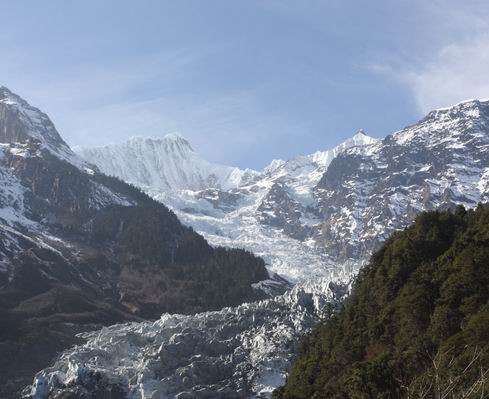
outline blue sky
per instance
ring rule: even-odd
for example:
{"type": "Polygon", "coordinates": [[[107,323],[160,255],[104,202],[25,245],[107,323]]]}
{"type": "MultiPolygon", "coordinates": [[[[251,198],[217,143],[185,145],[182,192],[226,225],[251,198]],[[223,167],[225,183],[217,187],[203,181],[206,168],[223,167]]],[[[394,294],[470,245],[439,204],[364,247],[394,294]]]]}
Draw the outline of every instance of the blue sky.
{"type": "Polygon", "coordinates": [[[0,82],[49,114],[70,145],[99,145],[121,141],[135,135],[157,137],[176,130],[188,138],[198,152],[211,161],[260,169],[275,158],[285,158],[329,148],[349,137],[361,128],[374,137],[382,137],[415,121],[432,108],[447,106],[468,98],[488,98],[489,92],[489,1],[467,0],[395,0],[254,1],[250,0],[108,1],[23,0],[2,3],[0,39],[0,82]]]}

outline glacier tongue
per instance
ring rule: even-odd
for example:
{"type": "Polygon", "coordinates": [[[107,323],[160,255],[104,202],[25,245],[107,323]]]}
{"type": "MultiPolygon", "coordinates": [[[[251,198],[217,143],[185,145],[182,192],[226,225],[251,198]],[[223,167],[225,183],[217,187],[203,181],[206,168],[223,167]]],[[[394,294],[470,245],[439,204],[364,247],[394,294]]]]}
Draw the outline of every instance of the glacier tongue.
{"type": "MultiPolygon", "coordinates": [[[[339,266],[315,244],[314,229],[321,221],[315,208],[317,201],[314,197],[313,190],[332,160],[345,149],[356,146],[367,146],[378,142],[361,131],[333,149],[296,157],[286,161],[274,161],[261,172],[212,164],[200,158],[185,139],[176,133],[157,139],[134,138],[124,143],[92,148],[76,148],[75,150],[89,162],[94,164],[102,171],[136,185],[172,209],[182,222],[192,227],[206,238],[212,245],[244,248],[265,259],[269,270],[293,282],[298,282],[318,276],[329,275],[339,266]]],[[[346,260],[344,266],[349,267],[346,260]]]]}
{"type": "Polygon", "coordinates": [[[267,300],[190,316],[164,314],[158,321],[115,325],[83,335],[87,342],[64,353],[54,366],[39,373],[36,377],[33,385],[25,390],[25,396],[37,399],[60,398],[69,393],[78,397],[92,397],[110,392],[120,392],[120,396],[134,399],[165,398],[235,398],[270,397],[272,390],[284,382],[286,370],[290,365],[298,338],[321,318],[327,302],[341,299],[348,291],[347,281],[349,276],[343,275],[343,284],[334,283],[329,279],[320,279],[313,283],[299,285],[283,295],[267,300]]]}

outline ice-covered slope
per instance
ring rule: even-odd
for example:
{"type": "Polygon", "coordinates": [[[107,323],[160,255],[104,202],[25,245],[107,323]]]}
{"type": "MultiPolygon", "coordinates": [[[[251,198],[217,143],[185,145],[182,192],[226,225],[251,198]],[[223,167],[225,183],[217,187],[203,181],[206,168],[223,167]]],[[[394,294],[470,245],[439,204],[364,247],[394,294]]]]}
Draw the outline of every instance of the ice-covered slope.
{"type": "Polygon", "coordinates": [[[256,173],[250,170],[241,170],[237,168],[212,164],[199,157],[194,151],[188,141],[175,132],[160,138],[149,138],[135,137],[124,143],[93,148],[87,147],[75,147],[74,150],[91,163],[98,166],[101,171],[107,174],[116,176],[126,181],[149,189],[161,191],[194,190],[200,190],[208,188],[220,188],[225,190],[236,187],[253,177],[256,173]]]}
{"type": "MultiPolygon", "coordinates": [[[[110,145],[105,147],[78,149],[79,153],[104,172],[135,184],[152,196],[172,208],[181,220],[203,234],[212,244],[245,248],[264,258],[271,270],[294,282],[329,274],[339,266],[324,252],[314,246],[314,227],[320,224],[313,191],[332,159],[347,148],[355,146],[368,146],[377,141],[361,131],[333,149],[295,158],[285,161],[275,160],[261,172],[245,171],[235,168],[209,164],[197,156],[186,140],[179,136],[169,135],[162,139],[133,139],[120,145],[110,145]]],[[[349,267],[345,261],[343,265],[349,267]]]]}
{"type": "Polygon", "coordinates": [[[152,193],[157,198],[172,207],[183,222],[193,227],[200,232],[213,244],[247,248],[266,260],[270,270],[293,282],[305,281],[314,277],[328,275],[338,269],[350,271],[358,268],[359,264],[355,259],[345,261],[340,265],[324,251],[316,247],[315,236],[317,227],[321,222],[316,206],[317,200],[314,196],[314,189],[332,160],[345,149],[355,146],[367,146],[377,141],[360,131],[352,138],[332,149],[305,156],[299,156],[286,161],[274,161],[250,184],[245,184],[235,189],[226,191],[211,189],[195,192],[188,191],[177,193],[178,197],[152,193]]]}

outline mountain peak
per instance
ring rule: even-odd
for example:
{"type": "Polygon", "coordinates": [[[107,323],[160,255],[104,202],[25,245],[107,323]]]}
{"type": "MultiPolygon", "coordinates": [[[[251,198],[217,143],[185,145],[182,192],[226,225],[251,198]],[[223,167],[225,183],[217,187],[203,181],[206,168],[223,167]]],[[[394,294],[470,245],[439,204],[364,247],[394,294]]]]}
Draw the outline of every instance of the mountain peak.
{"type": "Polygon", "coordinates": [[[29,109],[43,115],[46,119],[50,119],[38,109],[32,106],[24,99],[19,95],[13,92],[5,86],[0,86],[0,104],[4,104],[10,106],[16,107],[18,110],[22,110],[29,109]]]}
{"type": "Polygon", "coordinates": [[[194,151],[189,141],[182,136],[179,132],[173,132],[167,134],[163,137],[163,141],[170,143],[177,146],[182,147],[193,152],[194,151]]]}
{"type": "MultiPolygon", "coordinates": [[[[123,146],[132,146],[136,145],[140,147],[142,146],[159,147],[164,147],[168,149],[164,151],[177,151],[183,156],[184,154],[195,153],[191,145],[181,134],[177,133],[170,133],[160,137],[154,137],[134,136],[128,139],[125,143],[115,144],[111,144],[102,146],[102,148],[106,147],[123,146]]],[[[75,147],[75,152],[78,152],[78,148],[83,148],[83,146],[75,147]]]]}
{"type": "Polygon", "coordinates": [[[433,112],[445,111],[452,110],[458,108],[466,108],[477,107],[481,105],[482,104],[489,104],[489,98],[485,99],[468,99],[455,104],[451,106],[447,107],[438,108],[432,111],[433,112]]]}
{"type": "Polygon", "coordinates": [[[14,94],[5,86],[1,85],[0,88],[0,94],[3,93],[7,93],[14,94]]]}
{"type": "Polygon", "coordinates": [[[225,189],[238,186],[249,172],[234,167],[212,164],[200,157],[192,148],[189,142],[178,133],[171,133],[161,137],[154,138],[142,137],[134,137],[125,142],[118,144],[111,144],[100,147],[74,147],[75,151],[88,162],[97,166],[103,172],[107,174],[117,176],[124,180],[143,187],[151,187],[161,192],[169,192],[181,190],[200,190],[219,187],[225,189]]]}
{"type": "Polygon", "coordinates": [[[0,103],[8,104],[12,105],[17,104],[27,105],[27,102],[24,100],[18,95],[14,93],[6,87],[4,86],[0,86],[0,103]]]}
{"type": "Polygon", "coordinates": [[[371,144],[378,141],[378,140],[374,138],[367,135],[363,129],[359,129],[355,135],[350,139],[345,142],[346,143],[350,146],[352,145],[356,146],[361,145],[366,145],[371,144]]]}
{"type": "Polygon", "coordinates": [[[2,85],[1,87],[0,85],[0,97],[2,97],[7,94],[12,92],[8,89],[8,88],[2,85]]]}
{"type": "Polygon", "coordinates": [[[172,132],[167,134],[162,138],[165,140],[178,141],[182,140],[187,141],[179,132],[172,132]]]}

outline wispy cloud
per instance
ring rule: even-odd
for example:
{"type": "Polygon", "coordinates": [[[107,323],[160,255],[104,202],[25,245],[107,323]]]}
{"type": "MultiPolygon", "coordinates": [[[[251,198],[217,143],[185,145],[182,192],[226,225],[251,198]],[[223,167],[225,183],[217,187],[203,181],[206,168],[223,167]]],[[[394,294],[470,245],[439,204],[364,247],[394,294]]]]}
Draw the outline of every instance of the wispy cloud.
{"type": "Polygon", "coordinates": [[[392,61],[388,63],[373,63],[366,66],[372,72],[393,81],[410,92],[418,110],[423,115],[433,109],[450,106],[468,99],[485,99],[489,97],[489,35],[482,35],[467,42],[449,44],[443,47],[430,58],[423,63],[417,65],[404,61],[392,61]]]}
{"type": "Polygon", "coordinates": [[[475,98],[489,98],[489,15],[489,3],[485,2],[475,1],[460,3],[442,2],[436,0],[425,5],[424,10],[432,15],[434,20],[440,21],[433,29],[439,37],[437,46],[424,53],[422,58],[418,54],[411,56],[404,54],[402,58],[396,57],[385,57],[383,62],[374,62],[367,65],[367,69],[375,73],[397,82],[411,93],[419,112],[424,114],[433,109],[449,106],[464,100],[475,98]]]}
{"type": "Polygon", "coordinates": [[[258,109],[256,99],[263,88],[256,88],[248,91],[234,92],[228,95],[212,96],[204,99],[191,95],[176,95],[162,96],[148,100],[114,103],[97,107],[79,108],[63,117],[64,130],[71,132],[71,144],[99,145],[118,142],[132,136],[161,136],[176,130],[189,140],[195,148],[207,158],[222,163],[245,165],[251,154],[255,155],[261,150],[265,152],[285,134],[291,141],[301,135],[301,130],[281,120],[272,114],[267,114],[258,109]],[[98,138],[93,132],[102,132],[98,138]],[[86,138],[84,132],[92,133],[86,138]],[[257,141],[262,144],[257,149],[257,141]]]}
{"type": "Polygon", "coordinates": [[[419,109],[423,112],[436,108],[448,106],[467,99],[476,98],[489,98],[489,35],[484,35],[468,42],[448,45],[441,49],[429,63],[416,70],[406,72],[404,77],[412,91],[419,109]]]}

